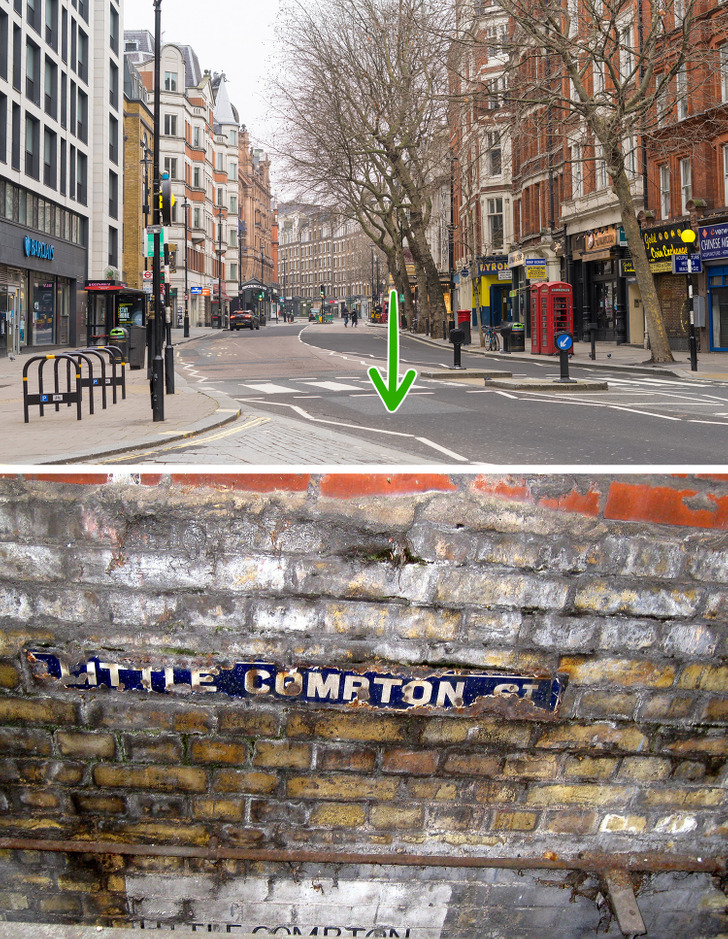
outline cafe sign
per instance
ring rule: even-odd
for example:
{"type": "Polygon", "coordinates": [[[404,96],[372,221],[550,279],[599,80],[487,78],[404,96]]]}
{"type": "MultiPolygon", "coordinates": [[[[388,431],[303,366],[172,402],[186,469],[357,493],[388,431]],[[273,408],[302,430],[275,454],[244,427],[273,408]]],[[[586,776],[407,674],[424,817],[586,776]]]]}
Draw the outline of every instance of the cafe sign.
{"type": "Polygon", "coordinates": [[[427,708],[448,711],[466,710],[498,701],[527,703],[539,712],[554,712],[559,706],[563,690],[561,678],[496,672],[461,673],[452,671],[405,673],[374,670],[356,670],[314,666],[288,667],[268,662],[237,663],[233,665],[178,666],[172,663],[153,665],[113,660],[94,655],[73,664],[57,654],[28,650],[27,657],[37,680],[55,679],[67,688],[90,691],[102,688],[120,692],[146,692],[158,694],[191,694],[226,696],[237,699],[265,700],[326,705],[348,705],[387,711],[406,711],[427,708]]]}

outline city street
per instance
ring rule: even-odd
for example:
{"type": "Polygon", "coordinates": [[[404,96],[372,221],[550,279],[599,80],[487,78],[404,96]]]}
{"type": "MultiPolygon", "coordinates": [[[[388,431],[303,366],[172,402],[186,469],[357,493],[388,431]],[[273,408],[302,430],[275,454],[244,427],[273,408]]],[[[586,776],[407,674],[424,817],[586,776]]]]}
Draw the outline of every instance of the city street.
{"type": "Polygon", "coordinates": [[[461,363],[469,370],[512,373],[513,377],[536,378],[554,385],[553,389],[532,391],[492,387],[482,378],[466,378],[467,372],[454,372],[451,380],[438,380],[422,375],[449,369],[453,363],[453,348],[431,344],[402,333],[400,373],[413,366],[419,377],[397,413],[388,414],[365,371],[372,365],[385,369],[387,336],[386,329],[299,323],[273,324],[257,332],[212,332],[203,339],[178,347],[177,367],[191,387],[225,394],[241,405],[241,417],[221,431],[169,445],[129,453],[107,462],[313,464],[341,461],[315,437],[326,430],[357,440],[360,448],[351,462],[362,463],[367,445],[392,447],[410,462],[468,465],[551,465],[706,466],[724,463],[728,449],[728,383],[676,376],[630,368],[599,369],[572,365],[571,378],[608,381],[608,390],[588,391],[559,389],[559,361],[555,357],[463,354],[461,363]],[[280,445],[275,421],[282,418],[301,435],[295,454],[280,445]]]}

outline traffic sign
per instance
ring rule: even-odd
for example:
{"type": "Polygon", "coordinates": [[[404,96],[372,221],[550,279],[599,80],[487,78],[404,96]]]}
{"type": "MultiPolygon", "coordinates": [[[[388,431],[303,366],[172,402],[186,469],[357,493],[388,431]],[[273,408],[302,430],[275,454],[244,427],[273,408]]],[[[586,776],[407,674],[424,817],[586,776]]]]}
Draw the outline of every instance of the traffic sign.
{"type": "Polygon", "coordinates": [[[558,333],[555,338],[555,343],[558,349],[562,351],[569,351],[573,345],[573,337],[568,333],[558,333]]]}
{"type": "Polygon", "coordinates": [[[149,280],[153,280],[153,271],[151,270],[145,270],[143,273],[143,280],[147,281],[149,280]]]}

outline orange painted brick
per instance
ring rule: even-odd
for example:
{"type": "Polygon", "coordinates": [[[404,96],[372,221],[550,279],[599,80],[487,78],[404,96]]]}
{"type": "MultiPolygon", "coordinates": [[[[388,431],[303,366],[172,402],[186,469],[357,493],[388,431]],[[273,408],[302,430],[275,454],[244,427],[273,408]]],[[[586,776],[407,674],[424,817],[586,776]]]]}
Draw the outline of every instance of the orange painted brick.
{"type": "Polygon", "coordinates": [[[333,799],[340,800],[375,799],[381,801],[391,800],[396,797],[399,781],[394,780],[330,774],[326,776],[294,776],[287,781],[287,794],[293,798],[333,799]]]}
{"type": "Polygon", "coordinates": [[[399,773],[405,773],[415,775],[431,775],[436,771],[440,755],[434,751],[412,751],[399,748],[384,751],[382,762],[382,768],[384,772],[399,773]]]}
{"type": "Polygon", "coordinates": [[[173,473],[170,477],[172,484],[187,487],[213,488],[219,490],[262,492],[285,491],[292,492],[301,492],[307,490],[311,480],[310,474],[289,474],[223,473],[219,474],[203,473],[173,473]]]}
{"type": "Polygon", "coordinates": [[[511,501],[528,502],[533,501],[533,496],[530,487],[524,479],[510,476],[505,477],[491,476],[477,476],[472,484],[473,490],[482,493],[511,501]]]}
{"type": "Polygon", "coordinates": [[[702,508],[689,504],[698,494],[697,490],[613,481],[610,486],[604,511],[604,518],[631,521],[641,521],[656,525],[662,524],[724,530],[728,529],[728,496],[717,496],[711,493],[704,494],[701,499],[702,508]]]}
{"type": "Polygon", "coordinates": [[[396,494],[403,495],[434,491],[442,491],[449,492],[456,491],[457,487],[449,476],[441,474],[408,474],[404,473],[390,474],[386,473],[354,474],[330,474],[323,477],[320,483],[321,494],[326,497],[339,498],[350,498],[396,494]]]}
{"type": "Polygon", "coordinates": [[[555,497],[543,497],[538,501],[538,505],[544,508],[560,511],[572,512],[587,516],[596,517],[600,514],[600,507],[603,493],[598,489],[594,488],[594,482],[585,494],[573,488],[570,492],[561,494],[555,497]]]}
{"type": "Polygon", "coordinates": [[[120,788],[149,789],[168,792],[182,791],[187,792],[203,792],[207,786],[207,774],[203,769],[191,767],[169,766],[130,766],[118,764],[100,764],[93,767],[93,780],[96,785],[103,788],[120,788]]]}

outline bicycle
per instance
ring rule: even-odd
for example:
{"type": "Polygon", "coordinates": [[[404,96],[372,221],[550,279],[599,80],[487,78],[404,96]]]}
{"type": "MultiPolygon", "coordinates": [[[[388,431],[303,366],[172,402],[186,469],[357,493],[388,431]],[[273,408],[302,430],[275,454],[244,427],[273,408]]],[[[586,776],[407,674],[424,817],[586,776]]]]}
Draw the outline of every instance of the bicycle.
{"type": "Polygon", "coordinates": [[[489,326],[484,328],[485,349],[489,351],[499,351],[500,347],[500,340],[497,332],[493,327],[489,326]]]}

